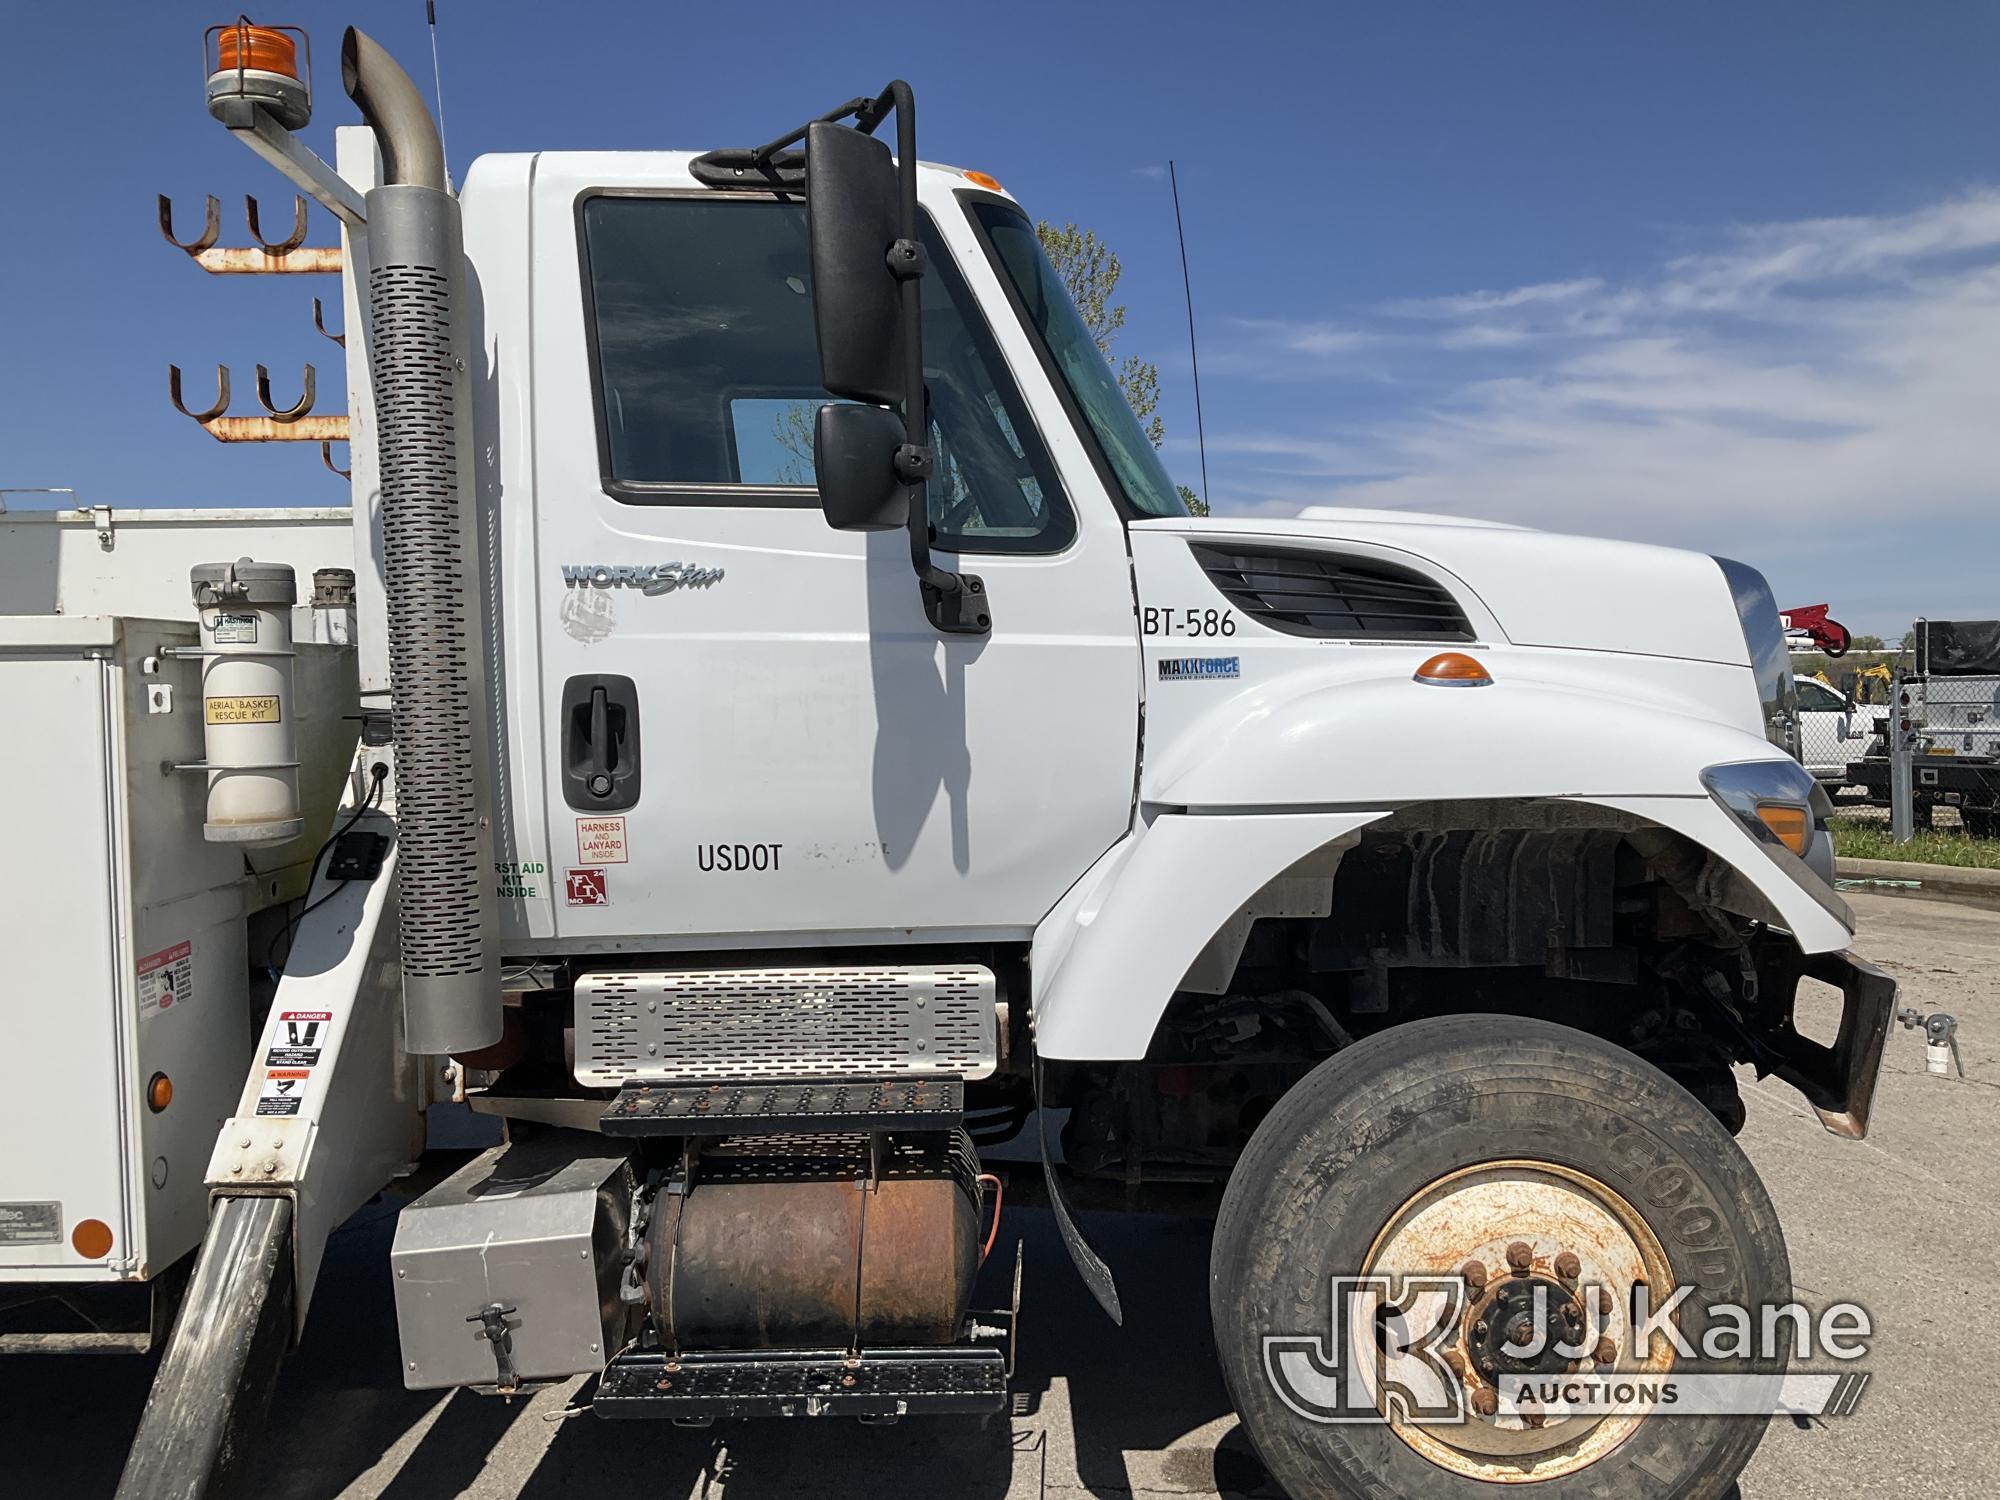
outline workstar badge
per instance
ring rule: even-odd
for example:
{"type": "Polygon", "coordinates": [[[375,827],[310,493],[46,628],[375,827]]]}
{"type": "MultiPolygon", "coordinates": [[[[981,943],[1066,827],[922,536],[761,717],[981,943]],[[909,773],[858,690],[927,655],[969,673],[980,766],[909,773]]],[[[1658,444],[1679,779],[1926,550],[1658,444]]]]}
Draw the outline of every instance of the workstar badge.
{"type": "Polygon", "coordinates": [[[663,564],[617,565],[591,564],[563,564],[561,569],[565,585],[573,589],[593,588],[597,589],[632,588],[648,595],[658,595],[686,588],[705,588],[721,581],[725,569],[675,561],[663,564]]]}

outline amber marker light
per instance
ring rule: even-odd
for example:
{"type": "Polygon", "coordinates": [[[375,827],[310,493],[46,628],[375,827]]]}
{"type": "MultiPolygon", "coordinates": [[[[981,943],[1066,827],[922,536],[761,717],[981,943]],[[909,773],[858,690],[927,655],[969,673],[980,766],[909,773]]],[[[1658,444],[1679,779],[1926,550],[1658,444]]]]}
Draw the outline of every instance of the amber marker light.
{"type": "Polygon", "coordinates": [[[1474,687],[1491,685],[1493,679],[1483,664],[1475,658],[1462,652],[1444,652],[1429,658],[1417,670],[1413,677],[1416,682],[1428,685],[1459,687],[1474,687]]]}
{"type": "Polygon", "coordinates": [[[169,1076],[162,1072],[153,1075],[149,1081],[146,1094],[148,1106],[155,1114],[164,1111],[172,1101],[174,1091],[172,1082],[169,1076]]]}
{"type": "Polygon", "coordinates": [[[965,179],[977,186],[996,192],[1005,192],[1001,185],[992,175],[979,171],[964,171],[963,175],[965,179]]]}
{"type": "Polygon", "coordinates": [[[72,1231],[71,1242],[74,1250],[81,1257],[88,1260],[100,1260],[108,1255],[112,1247],[114,1238],[110,1227],[102,1221],[95,1219],[86,1219],[79,1222],[72,1231]]]}
{"type": "Polygon", "coordinates": [[[1812,832],[1810,809],[1789,804],[1774,803],[1759,803],[1756,809],[1757,819],[1788,849],[1796,855],[1804,857],[1812,832]]]}

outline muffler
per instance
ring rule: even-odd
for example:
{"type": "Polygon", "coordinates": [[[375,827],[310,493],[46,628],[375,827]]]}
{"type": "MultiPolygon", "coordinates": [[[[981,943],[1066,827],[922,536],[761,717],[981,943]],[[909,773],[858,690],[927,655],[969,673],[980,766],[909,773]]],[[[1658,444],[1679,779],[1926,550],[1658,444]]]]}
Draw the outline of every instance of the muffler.
{"type": "Polygon", "coordinates": [[[441,142],[421,94],[393,58],[362,32],[349,28],[342,49],[342,81],[375,134],[387,182],[366,194],[368,351],[376,422],[395,739],[400,891],[400,940],[407,1051],[418,1054],[460,1053],[489,1046],[501,1037],[502,1009],[493,936],[497,913],[492,885],[491,760],[485,617],[471,456],[473,431],[460,212],[446,176],[441,142]]]}

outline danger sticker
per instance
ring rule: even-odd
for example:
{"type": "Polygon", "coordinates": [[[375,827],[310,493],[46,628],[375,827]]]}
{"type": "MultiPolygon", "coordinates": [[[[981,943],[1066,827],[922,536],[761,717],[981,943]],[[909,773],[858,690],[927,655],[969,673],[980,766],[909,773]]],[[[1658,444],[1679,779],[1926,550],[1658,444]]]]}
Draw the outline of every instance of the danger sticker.
{"type": "Polygon", "coordinates": [[[307,1085],[312,1076],[309,1068],[267,1068],[255,1113],[259,1116],[290,1116],[299,1114],[307,1085]]]}
{"type": "Polygon", "coordinates": [[[576,819],[579,863],[591,865],[623,864],[629,860],[626,819],[623,815],[576,819]]]}
{"type": "Polygon", "coordinates": [[[218,612],[212,634],[217,644],[255,644],[258,639],[258,618],[255,612],[218,612]]]}
{"type": "Polygon", "coordinates": [[[324,1011],[281,1013],[264,1060],[268,1069],[309,1069],[318,1065],[332,1025],[332,1013],[324,1011]]]}
{"type": "Polygon", "coordinates": [[[607,879],[605,870],[597,868],[585,869],[571,869],[566,872],[566,894],[567,904],[574,907],[608,905],[607,879]]]}
{"type": "Polygon", "coordinates": [[[141,958],[136,965],[140,1013],[144,1015],[167,1010],[178,1004],[185,1004],[193,998],[191,943],[185,941],[141,958]]]}
{"type": "Polygon", "coordinates": [[[226,697],[210,697],[205,700],[205,722],[210,725],[247,724],[275,724],[281,722],[280,700],[276,695],[250,695],[226,697]]]}

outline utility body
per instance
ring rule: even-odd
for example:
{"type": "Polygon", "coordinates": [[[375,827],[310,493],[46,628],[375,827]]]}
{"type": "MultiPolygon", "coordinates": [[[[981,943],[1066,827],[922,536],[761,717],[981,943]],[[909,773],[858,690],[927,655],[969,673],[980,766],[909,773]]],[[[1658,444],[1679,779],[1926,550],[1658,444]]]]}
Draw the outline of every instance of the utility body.
{"type": "MultiPolygon", "coordinates": [[[[1076,1227],[1068,1201],[1219,1210],[1212,1304],[1225,1378],[1262,1455],[1297,1495],[1541,1481],[1564,1494],[1653,1474],[1675,1494],[1716,1494],[1750,1455],[1762,1419],[1543,1418],[1502,1396],[1508,1365],[1475,1311],[1449,1331],[1460,1424],[1419,1430],[1386,1405],[1362,1428],[1302,1419],[1265,1345],[1325,1325],[1328,1276],[1431,1272],[1584,1311],[1719,1266],[1747,1300],[1790,1294],[1776,1218],[1736,1146],[1738,1062],[1784,1078],[1844,1137],[1865,1132],[1895,986],[1845,950],[1853,923],[1833,887],[1825,797],[1788,752],[1795,694],[1776,608],[1755,569],[1713,557],[1457,519],[1330,509],[1287,521],[1189,517],[1014,200],[989,176],[918,161],[914,96],[898,82],[754,149],[485,156],[454,192],[420,95],[381,48],[350,31],[340,72],[369,129],[342,131],[331,168],[295,137],[311,97],[281,33],[240,22],[211,34],[210,111],[342,221],[360,740],[338,830],[380,842],[319,869],[236,1110],[214,1138],[208,1246],[126,1474],[126,1494],[202,1493],[241,1446],[216,1429],[254,1414],[263,1325],[303,1322],[333,1207],[415,1157],[409,1114],[443,1091],[506,1130],[499,1144],[402,1210],[392,1262],[406,1384],[504,1391],[591,1373],[603,1416],[987,1413],[1004,1407],[1021,1282],[990,1312],[971,1305],[1001,1186],[978,1152],[1026,1131],[1042,1163],[1011,1185],[1052,1205],[1078,1269],[1115,1320],[1117,1280],[1076,1227]],[[1807,976],[1844,994],[1836,1042],[1798,1035],[1791,998],[1807,976]],[[274,1059],[318,1044],[290,1114],[265,1111],[274,1059]],[[237,1393],[206,1415],[184,1399],[197,1383],[237,1393]]],[[[1586,1368],[1653,1370],[1662,1356],[1613,1314],[1586,1368]]]]}

